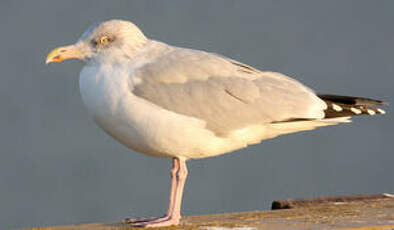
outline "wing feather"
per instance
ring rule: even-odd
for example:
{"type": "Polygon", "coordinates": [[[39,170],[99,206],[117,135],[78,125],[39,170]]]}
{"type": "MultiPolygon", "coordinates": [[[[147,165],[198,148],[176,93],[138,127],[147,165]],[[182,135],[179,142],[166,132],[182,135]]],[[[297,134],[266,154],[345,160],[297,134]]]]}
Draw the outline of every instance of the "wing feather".
{"type": "Polygon", "coordinates": [[[219,135],[225,135],[232,131],[252,125],[272,123],[296,118],[311,119],[318,119],[324,116],[323,111],[327,105],[309,89],[297,81],[279,73],[269,72],[262,72],[241,63],[206,52],[178,48],[137,69],[134,76],[140,79],[140,83],[135,85],[133,89],[134,94],[169,111],[198,118],[206,122],[207,128],[219,135]],[[240,72],[242,68],[246,69],[240,72]]]}

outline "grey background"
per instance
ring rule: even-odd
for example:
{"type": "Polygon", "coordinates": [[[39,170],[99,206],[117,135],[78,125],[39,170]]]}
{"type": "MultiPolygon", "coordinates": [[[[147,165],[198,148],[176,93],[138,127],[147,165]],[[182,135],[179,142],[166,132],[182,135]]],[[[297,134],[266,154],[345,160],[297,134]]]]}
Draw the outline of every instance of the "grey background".
{"type": "MultiPolygon", "coordinates": [[[[92,222],[117,221],[126,216],[150,216],[161,215],[167,207],[170,160],[147,157],[129,150],[110,138],[94,124],[80,100],[78,82],[78,74],[83,64],[76,61],[46,66],[43,60],[52,48],[74,42],[91,23],[112,18],[120,18],[133,21],[150,37],[175,45],[213,51],[252,65],[260,69],[278,71],[293,77],[320,92],[371,97],[393,102],[394,42],[394,1],[363,1],[359,0],[301,1],[232,1],[228,0],[214,1],[104,1],[2,0],[0,4],[0,128],[0,228],[39,226],[92,222]]],[[[393,107],[387,107],[388,115],[356,118],[352,124],[323,128],[313,131],[284,136],[220,157],[189,162],[189,176],[184,196],[183,214],[190,215],[269,209],[271,200],[289,198],[344,194],[394,192],[393,107]]]]}

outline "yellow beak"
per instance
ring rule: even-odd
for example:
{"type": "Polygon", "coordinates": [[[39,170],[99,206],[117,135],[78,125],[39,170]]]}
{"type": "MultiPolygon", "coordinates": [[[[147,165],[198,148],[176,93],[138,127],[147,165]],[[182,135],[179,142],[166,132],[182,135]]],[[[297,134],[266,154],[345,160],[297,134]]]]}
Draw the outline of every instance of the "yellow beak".
{"type": "Polygon", "coordinates": [[[71,59],[81,59],[84,57],[83,56],[80,50],[73,45],[68,46],[60,47],[54,49],[50,52],[49,53],[46,59],[46,64],[53,62],[60,62],[64,60],[71,59]]]}

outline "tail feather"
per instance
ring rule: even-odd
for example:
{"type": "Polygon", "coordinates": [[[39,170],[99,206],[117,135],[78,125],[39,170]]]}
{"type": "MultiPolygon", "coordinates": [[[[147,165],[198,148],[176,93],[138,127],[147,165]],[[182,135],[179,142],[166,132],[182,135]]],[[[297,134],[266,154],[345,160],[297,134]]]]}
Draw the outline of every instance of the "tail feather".
{"type": "Polygon", "coordinates": [[[362,115],[368,115],[383,114],[387,113],[382,109],[374,107],[388,104],[382,101],[373,99],[358,97],[342,96],[336,95],[318,94],[317,96],[326,102],[327,108],[325,111],[325,119],[343,117],[348,117],[362,115]]]}

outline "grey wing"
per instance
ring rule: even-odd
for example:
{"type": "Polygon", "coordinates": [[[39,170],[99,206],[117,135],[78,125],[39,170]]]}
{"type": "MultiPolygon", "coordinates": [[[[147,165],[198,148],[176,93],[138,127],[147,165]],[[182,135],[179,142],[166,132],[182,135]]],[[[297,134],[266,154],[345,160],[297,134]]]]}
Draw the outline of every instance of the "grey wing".
{"type": "Polygon", "coordinates": [[[207,128],[219,135],[225,135],[232,131],[253,125],[284,121],[292,119],[318,119],[324,116],[323,111],[327,105],[315,95],[311,90],[300,83],[279,73],[269,72],[261,72],[244,64],[209,53],[194,50],[178,49],[163,56],[137,70],[135,75],[141,82],[133,87],[134,94],[165,109],[181,114],[198,118],[206,122],[207,128]]]}

